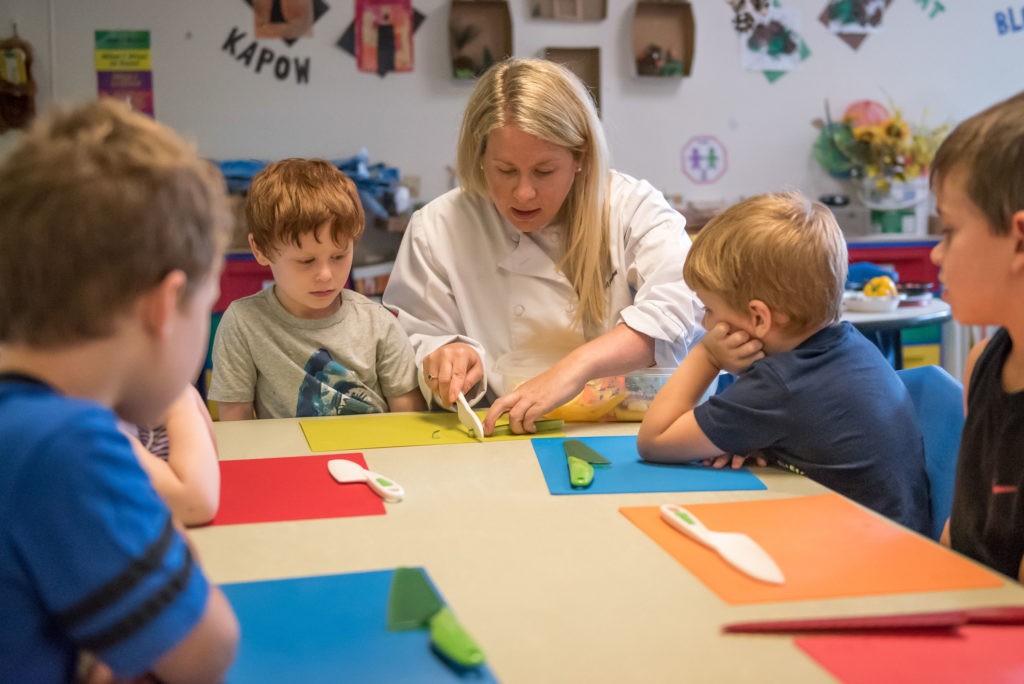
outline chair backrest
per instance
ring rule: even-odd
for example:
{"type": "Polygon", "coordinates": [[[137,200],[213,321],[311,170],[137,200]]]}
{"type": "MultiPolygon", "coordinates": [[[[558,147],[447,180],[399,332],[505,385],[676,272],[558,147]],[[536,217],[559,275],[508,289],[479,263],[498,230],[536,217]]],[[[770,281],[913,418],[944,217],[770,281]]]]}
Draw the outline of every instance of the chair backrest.
{"type": "Polygon", "coordinates": [[[924,444],[927,475],[929,480],[932,522],[932,537],[937,540],[950,513],[960,438],[964,423],[963,398],[963,386],[940,366],[923,366],[896,371],[907,387],[914,405],[918,426],[924,438],[924,444]]]}

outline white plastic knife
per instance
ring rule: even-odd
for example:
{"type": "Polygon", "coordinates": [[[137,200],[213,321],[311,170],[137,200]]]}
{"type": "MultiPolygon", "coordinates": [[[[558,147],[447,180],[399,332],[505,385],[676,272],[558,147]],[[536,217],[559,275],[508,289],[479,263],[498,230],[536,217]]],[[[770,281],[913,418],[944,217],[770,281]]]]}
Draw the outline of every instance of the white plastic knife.
{"type": "Polygon", "coordinates": [[[773,584],[784,584],[785,580],[782,571],[768,553],[748,535],[740,533],[711,531],[687,509],[673,504],[665,504],[660,507],[662,518],[676,530],[717,552],[724,560],[738,570],[757,580],[773,584]]]}

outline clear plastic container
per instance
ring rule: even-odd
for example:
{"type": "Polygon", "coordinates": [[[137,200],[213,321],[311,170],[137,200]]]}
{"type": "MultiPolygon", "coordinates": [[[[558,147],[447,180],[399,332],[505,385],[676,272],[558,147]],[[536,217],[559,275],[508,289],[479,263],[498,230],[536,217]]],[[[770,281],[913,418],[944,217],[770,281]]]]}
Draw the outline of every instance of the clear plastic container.
{"type": "MultiPolygon", "coordinates": [[[[594,379],[588,382],[580,393],[570,401],[547,414],[550,418],[560,418],[568,422],[641,421],[652,400],[674,371],[674,368],[652,367],[620,375],[594,379]]],[[[506,391],[510,391],[522,383],[547,370],[563,356],[557,354],[524,350],[509,352],[495,362],[495,371],[502,375],[506,391]]]]}

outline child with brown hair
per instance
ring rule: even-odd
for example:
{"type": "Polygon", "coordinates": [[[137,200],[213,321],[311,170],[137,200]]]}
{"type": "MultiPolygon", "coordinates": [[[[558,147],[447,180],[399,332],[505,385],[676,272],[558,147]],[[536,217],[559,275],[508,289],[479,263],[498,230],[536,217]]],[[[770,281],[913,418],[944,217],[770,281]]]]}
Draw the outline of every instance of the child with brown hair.
{"type": "Polygon", "coordinates": [[[848,257],[844,239],[830,209],[795,192],[755,196],[732,206],[709,222],[697,235],[683,268],[683,277],[705,304],[705,335],[657,395],[639,428],[638,449],[645,460],[664,462],[707,460],[720,467],[730,461],[735,468],[752,455],[802,474],[924,535],[929,528],[929,498],[922,437],[916,426],[913,407],[905,386],[874,345],[840,317],[848,257]],[[733,383],[701,405],[697,402],[722,370],[738,375],[733,383]]]}
{"type": "Polygon", "coordinates": [[[0,682],[72,681],[80,652],[93,652],[105,673],[125,679],[151,673],[158,681],[222,681],[234,655],[239,631],[232,609],[219,589],[210,584],[118,427],[118,418],[140,424],[155,423],[198,372],[208,340],[209,322],[230,216],[221,176],[168,128],[112,100],[101,100],[39,120],[0,165],[0,414],[0,612],[6,624],[0,632],[0,682]]]}
{"type": "Polygon", "coordinates": [[[258,263],[270,266],[275,282],[271,288],[229,304],[216,333],[213,352],[213,369],[209,397],[217,402],[220,420],[332,415],[423,410],[426,405],[418,387],[416,363],[410,342],[393,315],[379,304],[344,287],[350,273],[355,243],[364,230],[364,215],[354,183],[331,163],[321,159],[287,159],[269,165],[253,178],[247,197],[250,247],[258,263]]]}
{"type": "Polygon", "coordinates": [[[1024,91],[965,120],[943,141],[932,164],[931,179],[942,224],[942,240],[932,251],[932,261],[939,266],[944,297],[957,321],[966,325],[991,325],[1001,327],[990,339],[977,344],[970,352],[964,371],[966,414],[958,460],[951,513],[942,542],[1008,576],[1024,581],[1024,430],[1024,298],[1024,91]]]}

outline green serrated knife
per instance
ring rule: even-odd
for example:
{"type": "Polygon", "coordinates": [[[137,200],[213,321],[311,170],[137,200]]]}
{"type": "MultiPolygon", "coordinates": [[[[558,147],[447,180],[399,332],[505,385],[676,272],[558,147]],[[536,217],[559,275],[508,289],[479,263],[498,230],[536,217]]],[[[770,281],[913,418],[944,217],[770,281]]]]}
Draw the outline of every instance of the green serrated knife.
{"type": "Polygon", "coordinates": [[[563,448],[566,454],[570,483],[573,487],[584,488],[592,484],[594,473],[593,465],[610,465],[611,462],[586,444],[578,440],[566,440],[563,444],[563,448]]]}
{"type": "Polygon", "coordinates": [[[403,631],[428,627],[430,634],[431,642],[439,653],[456,665],[467,668],[477,667],[485,661],[484,653],[469,633],[465,630],[439,596],[422,569],[401,567],[395,569],[389,593],[387,626],[390,631],[403,631]]]}

